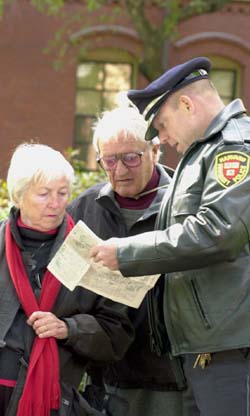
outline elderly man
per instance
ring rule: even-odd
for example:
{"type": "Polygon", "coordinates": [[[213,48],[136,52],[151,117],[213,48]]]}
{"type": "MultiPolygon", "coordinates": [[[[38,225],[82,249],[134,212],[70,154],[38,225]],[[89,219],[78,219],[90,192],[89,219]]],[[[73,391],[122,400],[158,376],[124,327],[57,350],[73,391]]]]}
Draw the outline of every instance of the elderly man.
{"type": "MultiPolygon", "coordinates": [[[[147,143],[144,139],[147,128],[147,124],[136,108],[116,108],[109,112],[105,112],[95,127],[93,143],[97,153],[97,160],[100,165],[107,173],[109,182],[96,185],[86,191],[72,202],[68,210],[75,221],[81,219],[100,237],[105,240],[111,237],[119,237],[130,236],[154,229],[154,225],[161,201],[169,184],[172,171],[158,163],[159,155],[159,143],[157,138],[147,143]]],[[[116,392],[118,396],[127,400],[129,407],[128,416],[182,416],[182,395],[177,386],[170,361],[168,357],[159,357],[150,350],[150,343],[149,334],[151,330],[147,316],[147,305],[145,299],[139,309],[129,308],[128,313],[136,331],[136,339],[120,362],[108,366],[104,372],[104,381],[109,392],[116,392]]],[[[117,408],[114,414],[116,416],[122,415],[122,409],[117,408]]]]}
{"type": "Polygon", "coordinates": [[[170,341],[172,354],[182,357],[188,388],[184,405],[186,414],[192,416],[224,416],[247,415],[250,410],[250,353],[249,316],[250,294],[250,271],[249,252],[250,218],[249,202],[250,184],[249,164],[250,158],[250,120],[241,100],[237,99],[225,106],[209,77],[211,63],[206,57],[192,59],[169,70],[144,90],[129,92],[129,97],[145,116],[149,124],[147,139],[158,132],[161,143],[168,143],[183,155],[178,166],[168,195],[163,201],[158,223],[160,230],[125,239],[109,241],[94,248],[91,253],[96,261],[101,261],[112,269],[119,268],[125,276],[165,272],[165,286],[163,295],[164,311],[164,321],[170,341]]]}

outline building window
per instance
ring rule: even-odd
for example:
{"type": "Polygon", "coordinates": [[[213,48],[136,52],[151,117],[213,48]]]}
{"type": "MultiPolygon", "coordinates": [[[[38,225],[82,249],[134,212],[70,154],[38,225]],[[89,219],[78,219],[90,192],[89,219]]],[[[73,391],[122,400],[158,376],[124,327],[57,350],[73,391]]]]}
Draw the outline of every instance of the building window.
{"type": "Polygon", "coordinates": [[[226,106],[230,102],[237,97],[241,97],[242,93],[241,87],[242,83],[242,68],[239,62],[233,60],[228,58],[216,55],[210,55],[209,57],[212,62],[212,68],[210,74],[210,76],[216,87],[226,106]]]}
{"type": "Polygon", "coordinates": [[[78,65],[76,77],[77,79],[76,105],[75,126],[75,140],[74,147],[79,148],[81,160],[84,160],[88,169],[96,169],[95,157],[95,153],[91,146],[92,142],[92,125],[97,116],[103,111],[113,109],[117,104],[117,96],[118,92],[130,89],[132,86],[133,65],[129,63],[83,62],[78,65]]]}
{"type": "Polygon", "coordinates": [[[225,104],[226,105],[233,100],[236,96],[236,87],[237,75],[237,71],[233,69],[219,69],[213,68],[210,73],[210,77],[217,89],[222,99],[225,104]]]}

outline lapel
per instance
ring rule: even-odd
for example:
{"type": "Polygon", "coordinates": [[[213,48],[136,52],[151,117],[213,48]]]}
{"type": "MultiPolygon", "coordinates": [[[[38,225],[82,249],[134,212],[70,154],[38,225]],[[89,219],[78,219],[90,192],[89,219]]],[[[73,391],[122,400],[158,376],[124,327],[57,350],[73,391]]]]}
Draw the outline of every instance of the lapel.
{"type": "Polygon", "coordinates": [[[4,339],[10,327],[19,308],[20,304],[14,287],[10,276],[5,255],[5,230],[6,220],[0,226],[0,302],[1,306],[0,319],[0,348],[3,348],[5,345],[4,339]]]}

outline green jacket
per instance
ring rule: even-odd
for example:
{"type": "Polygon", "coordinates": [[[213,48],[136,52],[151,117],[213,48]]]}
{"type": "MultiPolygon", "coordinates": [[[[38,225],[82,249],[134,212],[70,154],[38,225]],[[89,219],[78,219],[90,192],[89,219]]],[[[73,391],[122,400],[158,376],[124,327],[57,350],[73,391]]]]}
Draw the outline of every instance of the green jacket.
{"type": "Polygon", "coordinates": [[[249,171],[250,149],[250,118],[246,116],[244,107],[241,100],[237,99],[224,108],[212,122],[203,138],[193,143],[184,155],[178,166],[171,184],[162,203],[158,220],[158,230],[127,239],[120,239],[118,251],[119,266],[122,273],[126,276],[160,273],[165,273],[165,282],[163,290],[163,313],[173,356],[185,353],[211,352],[250,346],[250,269],[249,246],[250,224],[250,176],[249,171]]]}

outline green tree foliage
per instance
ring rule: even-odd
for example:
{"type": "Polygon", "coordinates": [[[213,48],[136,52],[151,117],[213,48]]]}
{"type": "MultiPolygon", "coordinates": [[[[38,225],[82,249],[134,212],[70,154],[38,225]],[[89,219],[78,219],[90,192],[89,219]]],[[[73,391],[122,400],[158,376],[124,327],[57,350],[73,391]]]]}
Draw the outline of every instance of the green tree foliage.
{"type": "MultiPolygon", "coordinates": [[[[90,27],[93,22],[90,18],[98,9],[100,16],[100,22],[115,20],[117,13],[124,13],[124,11],[129,15],[133,25],[143,45],[143,55],[140,62],[140,70],[146,77],[150,81],[154,79],[164,71],[163,64],[163,55],[165,65],[167,61],[168,44],[171,43],[177,34],[178,24],[182,21],[201,14],[215,12],[223,8],[225,4],[232,2],[234,0],[27,0],[32,6],[36,7],[39,11],[52,15],[57,15],[63,11],[65,5],[72,4],[78,4],[78,12],[72,16],[57,33],[51,45],[53,47],[57,46],[59,51],[59,57],[62,58],[67,52],[70,46],[69,39],[77,40],[77,36],[69,36],[67,41],[63,41],[65,33],[70,33],[70,26],[77,21],[81,23],[83,28],[90,27]],[[162,13],[162,23],[157,26],[152,20],[150,10],[151,5],[158,7],[162,13]],[[112,15],[107,16],[104,11],[103,6],[112,5],[112,15]]],[[[5,4],[13,0],[0,0],[0,9],[5,4]]]]}
{"type": "MultiPolygon", "coordinates": [[[[86,171],[84,164],[78,157],[78,150],[70,148],[68,148],[64,153],[65,156],[69,161],[72,165],[75,171],[75,175],[76,179],[73,188],[71,196],[71,200],[77,197],[81,192],[99,182],[107,181],[107,177],[105,172],[101,170],[93,171],[86,171]]],[[[8,195],[6,180],[0,179],[0,220],[1,220],[7,217],[9,212],[10,207],[10,203],[8,195]]]]}
{"type": "Polygon", "coordinates": [[[71,200],[75,198],[84,190],[90,187],[99,182],[102,182],[107,180],[106,172],[100,169],[96,171],[92,171],[86,170],[85,165],[83,161],[79,159],[79,149],[68,148],[64,153],[65,157],[69,160],[75,171],[76,180],[74,184],[71,196],[71,200]]]}
{"type": "Polygon", "coordinates": [[[5,181],[2,179],[0,179],[0,220],[6,217],[7,217],[9,210],[9,199],[8,194],[6,181],[5,181]]]}

